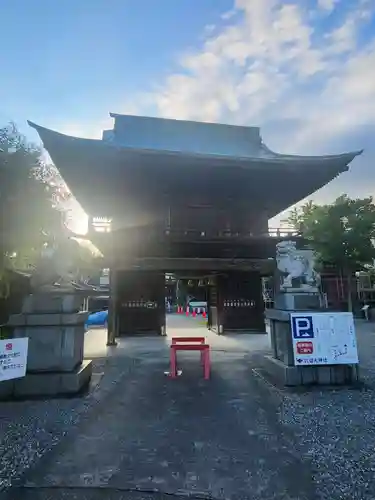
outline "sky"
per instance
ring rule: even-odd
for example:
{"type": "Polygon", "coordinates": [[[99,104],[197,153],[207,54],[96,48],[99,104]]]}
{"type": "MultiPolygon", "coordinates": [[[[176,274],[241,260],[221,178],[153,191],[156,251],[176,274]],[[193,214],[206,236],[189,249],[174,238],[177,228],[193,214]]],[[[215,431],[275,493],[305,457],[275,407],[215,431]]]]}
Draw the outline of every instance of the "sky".
{"type": "Polygon", "coordinates": [[[325,154],[364,149],[364,153],[352,163],[351,170],[333,181],[313,196],[316,202],[329,202],[342,193],[357,196],[375,195],[375,0],[53,0],[0,0],[0,41],[2,48],[0,70],[0,124],[13,120],[32,141],[38,141],[37,134],[25,124],[27,119],[67,134],[100,139],[102,129],[112,128],[111,112],[256,126],[260,126],[263,140],[274,151],[292,154],[325,154]]]}

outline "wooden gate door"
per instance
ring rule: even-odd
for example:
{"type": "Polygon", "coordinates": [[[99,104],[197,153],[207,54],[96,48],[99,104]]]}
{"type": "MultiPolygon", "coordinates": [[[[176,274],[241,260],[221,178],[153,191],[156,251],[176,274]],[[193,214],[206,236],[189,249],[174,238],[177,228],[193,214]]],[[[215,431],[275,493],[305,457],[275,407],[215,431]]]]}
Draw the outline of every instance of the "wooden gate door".
{"type": "Polygon", "coordinates": [[[219,298],[218,303],[222,312],[220,316],[222,325],[223,333],[232,331],[237,332],[245,332],[252,331],[265,332],[264,315],[264,306],[261,277],[258,272],[244,272],[232,271],[220,277],[218,291],[219,298]]]}
{"type": "Polygon", "coordinates": [[[118,275],[117,292],[118,327],[119,335],[126,335],[146,333],[151,334],[163,334],[165,326],[165,277],[164,273],[149,271],[120,271],[118,275]]]}

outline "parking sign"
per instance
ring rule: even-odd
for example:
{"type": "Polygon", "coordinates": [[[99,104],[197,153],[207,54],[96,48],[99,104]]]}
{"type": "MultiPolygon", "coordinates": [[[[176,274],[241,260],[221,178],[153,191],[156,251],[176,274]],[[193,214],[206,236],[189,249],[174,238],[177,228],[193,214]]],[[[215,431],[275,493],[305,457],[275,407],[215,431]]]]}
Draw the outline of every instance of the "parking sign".
{"type": "Polygon", "coordinates": [[[292,321],[293,326],[292,328],[293,334],[293,338],[297,339],[310,338],[314,338],[313,319],[311,315],[307,316],[293,316],[292,321]]]}
{"type": "Polygon", "coordinates": [[[294,358],[295,365],[299,366],[310,365],[358,364],[358,359],[357,345],[353,317],[352,313],[330,313],[326,312],[322,313],[301,313],[291,313],[291,327],[294,358]]]}

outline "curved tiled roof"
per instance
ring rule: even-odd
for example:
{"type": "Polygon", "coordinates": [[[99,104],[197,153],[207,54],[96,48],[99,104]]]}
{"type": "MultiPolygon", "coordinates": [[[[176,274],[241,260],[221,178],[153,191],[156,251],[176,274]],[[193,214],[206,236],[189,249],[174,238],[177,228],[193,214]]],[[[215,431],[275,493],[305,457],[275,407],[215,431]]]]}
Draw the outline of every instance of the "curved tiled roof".
{"type": "MultiPolygon", "coordinates": [[[[144,197],[161,194],[177,195],[183,191],[202,189],[222,197],[253,199],[255,208],[266,210],[270,218],[318,189],[349,168],[349,164],[361,151],[321,156],[302,156],[279,154],[272,151],[262,142],[257,127],[238,127],[245,134],[247,128],[253,140],[249,148],[245,140],[234,143],[236,127],[231,126],[233,140],[229,148],[229,154],[209,152],[215,145],[213,132],[207,133],[205,145],[193,149],[193,140],[188,144],[190,150],[180,150],[186,141],[182,135],[175,135],[174,140],[169,142],[161,137],[156,144],[170,149],[156,149],[154,140],[153,148],[138,147],[143,142],[134,137],[124,141],[120,138],[110,142],[102,140],[85,139],[65,135],[29,122],[30,126],[36,129],[52,159],[71,190],[88,214],[95,215],[106,215],[120,209],[122,199],[142,192],[144,197]],[[231,154],[235,150],[240,151],[240,155],[231,154]]],[[[151,136],[142,144],[148,146],[153,140],[151,136]]],[[[202,124],[210,131],[209,124],[202,124]]],[[[222,126],[221,135],[227,126],[222,126]]],[[[199,146],[198,137],[195,141],[199,146]]]]}

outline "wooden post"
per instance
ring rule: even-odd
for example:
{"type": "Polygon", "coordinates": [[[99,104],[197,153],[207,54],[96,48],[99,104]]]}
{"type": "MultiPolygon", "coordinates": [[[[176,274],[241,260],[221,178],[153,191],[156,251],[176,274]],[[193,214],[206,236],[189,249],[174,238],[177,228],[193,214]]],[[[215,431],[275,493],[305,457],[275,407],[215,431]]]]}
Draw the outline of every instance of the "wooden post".
{"type": "Polygon", "coordinates": [[[117,346],[116,338],[118,322],[117,299],[117,272],[111,268],[109,274],[109,279],[110,295],[109,299],[108,320],[107,346],[117,346]]]}

